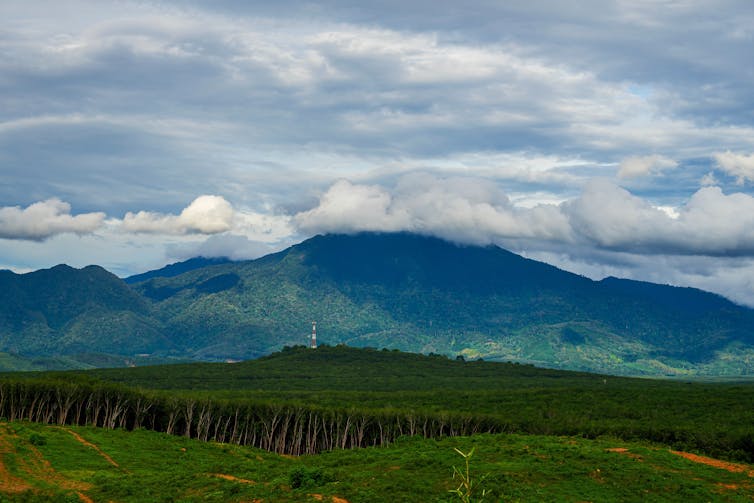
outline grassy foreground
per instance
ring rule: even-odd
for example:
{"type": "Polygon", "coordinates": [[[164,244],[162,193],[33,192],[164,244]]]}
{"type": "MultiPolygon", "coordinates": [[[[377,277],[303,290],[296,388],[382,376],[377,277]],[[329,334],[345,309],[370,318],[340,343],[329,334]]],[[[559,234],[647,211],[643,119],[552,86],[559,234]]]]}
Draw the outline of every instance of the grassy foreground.
{"type": "Polygon", "coordinates": [[[754,496],[754,467],[676,453],[665,447],[617,440],[525,435],[481,435],[434,440],[405,436],[390,447],[334,451],[312,456],[284,457],[247,447],[198,441],[144,430],[132,431],[0,422],[0,501],[123,502],[166,501],[267,502],[309,502],[460,501],[451,492],[461,481],[453,479],[453,467],[463,468],[464,460],[454,449],[474,453],[471,459],[471,476],[477,487],[487,489],[487,501],[750,501],[754,496]]]}

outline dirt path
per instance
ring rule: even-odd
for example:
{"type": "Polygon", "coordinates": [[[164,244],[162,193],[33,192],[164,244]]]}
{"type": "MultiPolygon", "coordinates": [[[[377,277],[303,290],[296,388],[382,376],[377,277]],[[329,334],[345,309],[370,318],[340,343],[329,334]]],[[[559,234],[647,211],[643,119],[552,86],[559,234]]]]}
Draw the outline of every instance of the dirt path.
{"type": "Polygon", "coordinates": [[[11,441],[13,440],[20,441],[19,437],[8,430],[7,426],[3,425],[0,429],[0,493],[17,493],[37,489],[29,482],[30,480],[39,481],[62,489],[75,491],[80,500],[85,503],[93,503],[91,499],[82,492],[91,489],[92,485],[88,483],[69,479],[54,470],[50,463],[34,445],[29,444],[24,446],[30,452],[17,459],[18,467],[24,474],[28,475],[28,480],[9,473],[3,461],[4,456],[18,453],[11,441]]]}
{"type": "Polygon", "coordinates": [[[252,480],[240,478],[227,474],[216,473],[212,473],[208,475],[226,480],[237,482],[245,484],[254,485],[257,483],[252,480]]]}
{"type": "Polygon", "coordinates": [[[102,451],[97,445],[92,443],[88,441],[82,437],[77,433],[69,429],[65,428],[60,428],[71,434],[76,440],[85,445],[93,449],[102,457],[109,463],[115,467],[120,467],[118,463],[112,459],[109,455],[102,451]]]}
{"type": "MultiPolygon", "coordinates": [[[[339,496],[332,496],[331,499],[332,503],[350,503],[346,499],[338,497],[339,496]]],[[[321,494],[310,494],[307,496],[312,496],[315,500],[320,501],[324,501],[325,497],[321,494]]]]}
{"type": "Polygon", "coordinates": [[[629,448],[619,447],[609,448],[605,450],[608,452],[613,452],[622,454],[638,461],[642,461],[645,459],[641,455],[630,452],[629,448]]]}
{"type": "Polygon", "coordinates": [[[16,452],[8,439],[9,433],[6,425],[0,425],[0,493],[16,493],[26,491],[33,488],[26,481],[11,474],[5,465],[4,460],[6,455],[16,452]]]}
{"type": "Polygon", "coordinates": [[[754,477],[754,471],[750,466],[727,462],[716,459],[685,452],[681,451],[670,451],[671,453],[685,458],[694,462],[703,464],[735,473],[745,473],[750,477],[754,477]]]}

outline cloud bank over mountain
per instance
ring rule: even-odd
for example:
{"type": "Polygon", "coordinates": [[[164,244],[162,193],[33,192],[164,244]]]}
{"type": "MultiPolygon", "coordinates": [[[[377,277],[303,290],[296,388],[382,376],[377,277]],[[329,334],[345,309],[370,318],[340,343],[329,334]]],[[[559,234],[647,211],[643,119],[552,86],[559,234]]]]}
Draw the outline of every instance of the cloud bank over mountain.
{"type": "Polygon", "coordinates": [[[754,251],[751,222],[754,172],[754,98],[749,67],[754,12],[745,0],[726,0],[718,3],[597,1],[577,2],[372,2],[355,5],[337,0],[261,2],[164,0],[150,2],[73,0],[64,3],[3,1],[0,70],[0,266],[22,271],[67,262],[80,266],[95,261],[124,276],[198,253],[251,257],[280,248],[318,232],[410,230],[467,243],[495,243],[593,277],[609,274],[705,287],[754,305],[754,251]]]}

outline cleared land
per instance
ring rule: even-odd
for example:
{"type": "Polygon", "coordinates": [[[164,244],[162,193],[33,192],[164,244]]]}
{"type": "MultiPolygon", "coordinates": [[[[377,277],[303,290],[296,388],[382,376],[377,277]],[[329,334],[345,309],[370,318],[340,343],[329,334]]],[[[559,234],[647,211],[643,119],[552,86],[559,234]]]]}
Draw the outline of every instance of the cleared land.
{"type": "Polygon", "coordinates": [[[607,439],[516,435],[482,435],[434,440],[406,436],[390,447],[335,451],[312,456],[285,457],[247,447],[204,442],[142,430],[131,432],[81,427],[66,429],[27,423],[1,423],[0,432],[1,463],[0,468],[0,499],[7,501],[120,501],[315,502],[454,501],[451,492],[459,482],[452,477],[453,466],[462,467],[463,461],[453,448],[467,452],[476,449],[471,459],[471,475],[478,487],[488,490],[487,501],[750,501],[754,496],[753,466],[736,464],[743,469],[730,470],[728,464],[713,465],[699,459],[688,459],[660,446],[607,439]]]}

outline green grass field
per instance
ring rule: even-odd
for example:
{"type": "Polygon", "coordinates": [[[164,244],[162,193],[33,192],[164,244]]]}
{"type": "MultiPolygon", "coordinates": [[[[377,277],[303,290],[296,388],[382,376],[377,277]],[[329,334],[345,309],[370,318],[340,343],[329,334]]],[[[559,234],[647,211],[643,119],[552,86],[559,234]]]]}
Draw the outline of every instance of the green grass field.
{"type": "MultiPolygon", "coordinates": [[[[394,351],[380,351],[339,346],[316,349],[294,348],[263,358],[235,364],[216,363],[188,364],[86,371],[84,375],[132,387],[167,391],[171,394],[210,400],[242,400],[309,405],[337,409],[357,409],[371,411],[404,411],[434,415],[460,413],[488,417],[503,426],[499,431],[534,434],[577,435],[587,437],[609,435],[629,440],[646,440],[660,442],[681,450],[694,450],[735,461],[754,462],[754,385],[750,382],[721,382],[715,383],[629,378],[538,368],[532,366],[481,361],[462,362],[440,356],[427,356],[394,351]]],[[[62,373],[60,377],[70,379],[71,373],[62,373]]]]}
{"type": "Polygon", "coordinates": [[[451,492],[462,482],[453,473],[465,465],[461,453],[475,452],[470,461],[471,479],[478,491],[468,501],[499,501],[686,501],[752,501],[754,497],[754,387],[750,382],[700,383],[622,378],[488,362],[467,362],[443,357],[342,347],[324,347],[314,351],[295,347],[259,360],[233,364],[198,364],[71,372],[7,374],[0,377],[0,417],[32,419],[56,425],[0,420],[0,501],[157,502],[161,501],[274,502],[443,502],[463,501],[451,492]],[[264,444],[236,434],[237,417],[259,441],[269,435],[282,441],[269,444],[271,452],[319,452],[303,456],[285,456],[252,447],[264,444]],[[285,450],[295,441],[298,446],[310,432],[322,440],[314,450],[285,450]],[[480,419],[481,429],[461,430],[449,426],[455,419],[480,419]],[[407,431],[421,431],[428,423],[427,438],[404,436],[407,431]],[[235,444],[196,440],[235,438],[235,444]],[[174,436],[160,433],[172,419],[174,436]],[[462,437],[464,431],[501,431],[462,437]],[[349,445],[384,445],[380,447],[337,449],[349,445]]]}
{"type": "Polygon", "coordinates": [[[483,501],[751,501],[754,497],[754,466],[721,463],[711,467],[709,458],[687,459],[661,446],[610,439],[517,435],[481,435],[433,440],[405,436],[390,447],[333,451],[311,456],[285,457],[246,447],[204,442],[142,430],[130,432],[83,427],[66,427],[0,422],[0,501],[162,502],[175,501],[258,502],[410,502],[461,501],[451,492],[460,482],[453,479],[453,467],[463,468],[464,460],[454,449],[474,453],[470,462],[471,479],[480,491],[470,499],[477,502],[483,488],[487,493],[483,501]]]}

